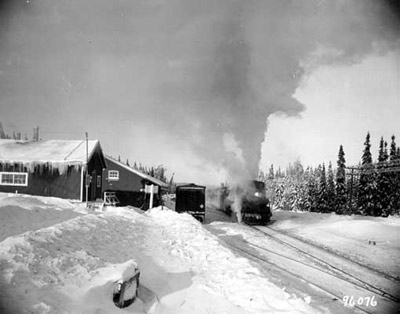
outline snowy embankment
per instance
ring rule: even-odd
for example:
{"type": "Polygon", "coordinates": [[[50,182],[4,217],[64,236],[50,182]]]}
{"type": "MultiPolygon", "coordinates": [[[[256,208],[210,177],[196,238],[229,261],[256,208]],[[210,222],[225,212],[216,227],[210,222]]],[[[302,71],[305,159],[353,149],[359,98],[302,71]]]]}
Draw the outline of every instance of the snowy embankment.
{"type": "Polygon", "coordinates": [[[395,277],[400,277],[400,218],[391,216],[386,218],[355,215],[347,216],[332,214],[309,213],[280,211],[275,211],[273,218],[275,221],[271,226],[276,229],[287,232],[294,236],[301,238],[351,259],[362,264],[395,277]]]}
{"type": "Polygon", "coordinates": [[[231,314],[258,313],[316,313],[311,307],[300,299],[294,298],[273,284],[255,267],[247,259],[238,257],[219,242],[219,238],[206,231],[201,224],[187,214],[178,214],[169,210],[157,208],[144,213],[130,208],[114,208],[100,214],[94,213],[82,214],[82,205],[61,200],[14,195],[10,196],[0,195],[0,216],[9,218],[9,223],[2,221],[3,235],[7,237],[0,244],[0,313],[145,313],[227,313],[231,314]],[[112,301],[112,286],[137,264],[140,269],[139,299],[127,309],[118,309],[112,301]],[[49,225],[42,210],[50,210],[51,206],[64,221],[49,225]],[[13,226],[16,222],[12,214],[15,207],[24,223],[21,234],[13,226]],[[39,213],[39,219],[35,219],[33,212],[39,213]],[[24,212],[31,218],[23,220],[24,212]],[[76,216],[70,219],[69,215],[76,216]]]}

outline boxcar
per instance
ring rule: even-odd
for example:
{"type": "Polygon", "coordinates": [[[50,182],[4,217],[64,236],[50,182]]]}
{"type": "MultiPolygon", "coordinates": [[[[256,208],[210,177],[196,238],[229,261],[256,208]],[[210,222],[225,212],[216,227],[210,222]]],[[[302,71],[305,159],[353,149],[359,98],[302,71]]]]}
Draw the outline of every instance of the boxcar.
{"type": "Polygon", "coordinates": [[[175,208],[176,212],[180,213],[185,212],[189,213],[201,222],[203,222],[205,218],[205,205],[206,207],[205,198],[205,193],[206,187],[194,184],[189,184],[185,185],[180,185],[176,187],[176,201],[175,208]]]}

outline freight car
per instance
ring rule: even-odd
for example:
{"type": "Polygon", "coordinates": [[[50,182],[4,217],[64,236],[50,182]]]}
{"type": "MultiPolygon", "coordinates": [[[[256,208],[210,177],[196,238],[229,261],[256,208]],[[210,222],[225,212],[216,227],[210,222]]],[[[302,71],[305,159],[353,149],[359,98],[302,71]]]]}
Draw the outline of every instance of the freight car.
{"type": "Polygon", "coordinates": [[[270,220],[272,215],[270,205],[269,199],[266,197],[265,186],[264,182],[253,180],[248,183],[246,187],[237,187],[233,190],[231,190],[225,185],[221,185],[220,202],[220,207],[226,214],[231,215],[233,211],[233,206],[240,207],[240,219],[243,223],[250,224],[255,224],[266,225],[270,220]],[[234,205],[235,198],[240,202],[240,206],[234,205]]]}
{"type": "Polygon", "coordinates": [[[185,185],[180,185],[176,187],[176,198],[175,211],[180,213],[185,212],[189,213],[201,222],[203,222],[205,218],[205,186],[203,186],[192,184],[185,185]]]}

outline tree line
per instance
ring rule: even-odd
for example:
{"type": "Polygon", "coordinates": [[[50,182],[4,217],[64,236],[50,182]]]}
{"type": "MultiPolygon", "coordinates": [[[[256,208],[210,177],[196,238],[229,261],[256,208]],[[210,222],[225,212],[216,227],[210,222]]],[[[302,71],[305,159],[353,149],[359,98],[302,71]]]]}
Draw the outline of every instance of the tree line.
{"type": "Polygon", "coordinates": [[[283,172],[280,168],[275,171],[272,164],[266,173],[260,172],[259,179],[265,182],[268,194],[274,208],[286,210],[344,214],[357,214],[373,216],[384,216],[400,214],[400,147],[396,146],[395,135],[391,136],[390,148],[381,136],[377,160],[373,161],[371,150],[370,135],[368,131],[364,144],[361,160],[357,166],[346,166],[345,153],[342,144],[339,148],[336,167],[333,167],[331,161],[327,166],[323,163],[316,168],[310,167],[304,168],[299,160],[289,165],[283,172]]]}
{"type": "Polygon", "coordinates": [[[12,135],[9,134],[4,131],[1,121],[0,123],[0,139],[7,139],[22,140],[20,139],[28,140],[28,137],[26,133],[25,133],[23,137],[22,136],[21,132],[13,132],[12,135]]]}
{"type": "MultiPolygon", "coordinates": [[[[127,158],[125,164],[130,167],[134,169],[159,180],[166,183],[168,182],[166,175],[167,167],[166,169],[163,165],[153,166],[145,166],[140,163],[137,163],[135,160],[132,166],[127,158]]],[[[118,161],[121,162],[121,158],[122,157],[118,156],[118,161]]],[[[171,183],[172,183],[173,177],[171,177],[170,182],[171,183]]]]}

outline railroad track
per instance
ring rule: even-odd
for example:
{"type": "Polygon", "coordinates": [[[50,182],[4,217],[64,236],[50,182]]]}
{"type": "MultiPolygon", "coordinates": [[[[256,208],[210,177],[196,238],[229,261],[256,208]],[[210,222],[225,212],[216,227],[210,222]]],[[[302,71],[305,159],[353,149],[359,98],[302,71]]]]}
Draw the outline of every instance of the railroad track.
{"type": "MultiPolygon", "coordinates": [[[[399,296],[396,296],[391,293],[384,290],[346,271],[333,264],[326,261],[295,246],[264,231],[257,227],[249,226],[251,228],[286,246],[309,257],[314,260],[321,264],[326,266],[331,269],[338,274],[348,279],[352,280],[361,287],[364,287],[370,291],[379,294],[388,299],[398,303],[400,302],[399,296]]],[[[346,259],[346,263],[353,263],[357,265],[357,267],[364,267],[358,263],[354,263],[352,260],[346,259]]],[[[269,229],[279,233],[280,232],[268,227],[264,227],[269,229]]],[[[309,246],[309,242],[301,241],[304,243],[309,246]]],[[[325,252],[325,250],[319,247],[316,248],[325,252]]],[[[367,271],[371,271],[371,269],[365,267],[367,271]]],[[[344,258],[335,254],[336,257],[344,258]]],[[[394,285],[396,280],[392,280],[394,285]]],[[[266,249],[265,247],[260,249],[266,249]]],[[[296,240],[300,241],[296,238],[296,240]]]]}
{"type": "MultiPolygon", "coordinates": [[[[321,250],[327,251],[332,254],[342,259],[345,259],[352,263],[356,264],[362,267],[363,268],[375,273],[380,276],[386,278],[391,281],[400,283],[400,279],[399,277],[395,277],[387,273],[367,265],[361,263],[355,260],[339,254],[335,251],[328,247],[323,247],[316,244],[312,242],[306,241],[302,238],[298,236],[293,234],[289,234],[289,233],[282,230],[278,230],[269,226],[264,226],[263,228],[270,230],[274,232],[297,240],[321,250]]],[[[265,234],[265,232],[256,227],[252,226],[249,227],[251,227],[265,234]]]]}
{"type": "Polygon", "coordinates": [[[366,304],[359,304],[355,303],[353,307],[361,312],[369,314],[378,313],[398,313],[400,298],[376,286],[341,269],[337,266],[330,263],[293,245],[275,237],[267,232],[265,232],[256,227],[248,226],[254,230],[285,246],[311,261],[318,266],[294,258],[272,250],[266,247],[243,240],[243,245],[238,245],[229,241],[225,241],[228,245],[245,254],[257,260],[270,265],[301,280],[306,282],[312,286],[314,286],[337,299],[342,301],[345,294],[350,295],[352,291],[356,291],[359,295],[370,296],[371,294],[375,297],[379,306],[379,310],[366,306],[366,304]],[[300,266],[304,269],[309,269],[323,277],[325,281],[336,281],[336,285],[342,286],[344,291],[351,291],[348,293],[330,288],[314,279],[308,279],[302,274],[297,273],[288,269],[290,263],[298,265],[295,269],[300,266]],[[281,261],[280,263],[288,267],[283,267],[276,262],[271,261],[272,256],[281,261]]]}

